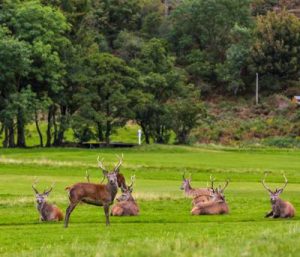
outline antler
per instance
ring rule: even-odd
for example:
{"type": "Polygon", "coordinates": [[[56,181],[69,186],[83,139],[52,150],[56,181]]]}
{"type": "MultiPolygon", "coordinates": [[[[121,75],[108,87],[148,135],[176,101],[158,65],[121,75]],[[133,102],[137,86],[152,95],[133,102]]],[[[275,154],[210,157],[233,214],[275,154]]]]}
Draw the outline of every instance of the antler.
{"type": "Polygon", "coordinates": [[[87,170],[86,171],[86,178],[89,183],[90,183],[90,176],[87,170]]]}
{"type": "Polygon", "coordinates": [[[119,160],[117,164],[114,169],[114,172],[118,172],[119,168],[122,164],[123,160],[123,153],[122,153],[121,157],[117,155],[116,155],[119,160]]]}
{"type": "Polygon", "coordinates": [[[103,164],[103,160],[104,158],[101,159],[101,161],[99,155],[97,158],[98,164],[98,168],[99,166],[100,170],[101,168],[104,173],[108,173],[108,172],[104,166],[103,164]]]}
{"type": "Polygon", "coordinates": [[[265,176],[263,180],[262,179],[262,183],[266,190],[270,192],[271,193],[273,193],[271,189],[268,187],[267,186],[265,183],[265,179],[266,179],[268,173],[266,172],[265,171],[265,176]]]}
{"type": "Polygon", "coordinates": [[[135,175],[134,175],[132,176],[131,177],[131,183],[128,187],[128,188],[132,188],[133,185],[135,180],[135,175]]]}
{"type": "Polygon", "coordinates": [[[285,180],[285,183],[283,187],[278,189],[279,190],[283,191],[287,185],[288,181],[284,173],[282,174],[285,180]]]}
{"type": "Polygon", "coordinates": [[[222,189],[220,185],[220,191],[223,192],[224,192],[224,191],[228,185],[229,183],[229,179],[227,179],[223,188],[222,189]]]}
{"type": "Polygon", "coordinates": [[[52,190],[55,185],[55,182],[53,182],[49,190],[48,191],[44,190],[44,194],[49,194],[52,190]]]}
{"type": "Polygon", "coordinates": [[[211,189],[214,190],[214,184],[215,178],[211,175],[210,175],[211,189]]]}
{"type": "Polygon", "coordinates": [[[35,184],[36,185],[38,181],[36,177],[34,179],[34,183],[32,184],[32,188],[35,192],[37,195],[39,193],[37,189],[35,188],[35,184]]]}

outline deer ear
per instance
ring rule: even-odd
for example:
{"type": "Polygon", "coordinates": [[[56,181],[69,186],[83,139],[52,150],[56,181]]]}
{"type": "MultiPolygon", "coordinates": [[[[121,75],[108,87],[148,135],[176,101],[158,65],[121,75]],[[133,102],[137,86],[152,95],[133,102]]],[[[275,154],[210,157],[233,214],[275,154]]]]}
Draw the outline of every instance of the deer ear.
{"type": "Polygon", "coordinates": [[[106,178],[108,174],[109,173],[105,170],[103,170],[103,174],[106,178]]]}
{"type": "Polygon", "coordinates": [[[279,189],[279,191],[278,189],[276,193],[278,194],[278,195],[282,193],[283,191],[283,189],[279,189]]]}

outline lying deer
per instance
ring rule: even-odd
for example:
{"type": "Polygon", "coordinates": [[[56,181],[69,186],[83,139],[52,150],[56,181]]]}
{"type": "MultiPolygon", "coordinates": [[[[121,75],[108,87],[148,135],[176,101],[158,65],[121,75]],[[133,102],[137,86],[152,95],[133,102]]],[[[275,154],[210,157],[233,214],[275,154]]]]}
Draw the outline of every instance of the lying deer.
{"type": "Polygon", "coordinates": [[[122,190],[122,194],[121,196],[117,198],[118,203],[112,207],[111,214],[113,216],[137,216],[139,213],[139,208],[137,204],[132,196],[133,186],[134,178],[132,175],[131,180],[131,185],[130,185],[126,188],[122,187],[121,190],[122,190]]]}
{"type": "Polygon", "coordinates": [[[46,191],[45,189],[43,193],[39,193],[35,186],[36,185],[36,181],[32,186],[33,191],[34,190],[36,198],[37,208],[38,211],[40,215],[40,221],[59,221],[63,220],[63,214],[62,212],[56,205],[48,203],[47,202],[46,200],[53,188],[53,183],[50,189],[46,191]]]}
{"type": "Polygon", "coordinates": [[[195,205],[191,211],[192,216],[193,215],[209,215],[222,214],[226,214],[230,211],[229,210],[228,206],[225,200],[224,191],[225,189],[228,185],[229,181],[227,180],[223,188],[222,189],[220,185],[219,188],[214,189],[213,186],[213,182],[212,185],[212,196],[210,200],[206,202],[200,202],[195,205]]]}
{"type": "Polygon", "coordinates": [[[265,178],[261,181],[264,187],[270,194],[270,199],[272,207],[272,210],[268,213],[267,213],[265,217],[279,218],[289,218],[294,217],[295,213],[295,209],[291,203],[287,201],[285,201],[279,198],[279,196],[283,191],[287,185],[288,181],[285,175],[283,175],[284,179],[285,179],[285,183],[283,187],[274,191],[272,191],[265,183],[265,181],[267,174],[266,172],[265,178]]]}
{"type": "MultiPolygon", "coordinates": [[[[210,200],[212,192],[211,188],[192,188],[190,182],[191,182],[191,178],[186,178],[184,172],[183,177],[183,179],[182,184],[180,188],[181,190],[185,190],[184,191],[187,196],[193,197],[193,199],[192,204],[194,205],[198,202],[206,202],[210,200]]],[[[213,180],[212,175],[210,178],[212,183],[213,183],[213,180]]]]}
{"type": "Polygon", "coordinates": [[[108,181],[106,185],[102,184],[88,183],[77,183],[69,187],[66,187],[67,190],[69,190],[69,197],[70,203],[66,211],[65,223],[65,227],[68,227],[69,219],[72,212],[74,210],[78,203],[84,203],[99,206],[103,206],[106,218],[106,225],[110,225],[109,216],[109,207],[113,202],[118,190],[117,178],[118,170],[122,163],[122,158],[120,158],[118,163],[112,172],[108,172],[103,165],[102,160],[100,161],[98,156],[98,164],[99,168],[103,171],[103,175],[107,178],[108,181]]]}

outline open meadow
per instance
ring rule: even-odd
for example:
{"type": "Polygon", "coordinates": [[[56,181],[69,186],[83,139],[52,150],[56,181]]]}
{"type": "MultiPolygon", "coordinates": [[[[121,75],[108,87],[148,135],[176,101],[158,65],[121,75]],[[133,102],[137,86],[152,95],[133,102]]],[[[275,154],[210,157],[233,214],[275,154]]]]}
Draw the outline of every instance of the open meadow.
{"type": "Polygon", "coordinates": [[[151,145],[129,149],[68,149],[58,148],[42,149],[38,148],[26,149],[0,149],[0,256],[119,256],[153,257],[158,256],[273,256],[300,256],[300,150],[255,149],[207,148],[151,145]],[[124,153],[124,162],[120,171],[125,175],[128,183],[132,174],[137,175],[133,194],[140,207],[140,215],[135,217],[111,217],[111,226],[106,227],[103,208],[87,205],[79,205],[73,212],[67,230],[63,226],[63,222],[40,223],[38,219],[39,215],[35,207],[35,198],[31,186],[35,177],[39,178],[38,189],[42,190],[50,186],[53,181],[57,184],[47,200],[56,204],[65,212],[68,203],[68,198],[64,188],[76,182],[85,181],[85,173],[87,169],[93,182],[99,182],[102,177],[102,172],[97,166],[96,158],[99,154],[109,168],[117,161],[115,154],[124,153]],[[183,171],[192,174],[192,187],[205,187],[212,173],[221,184],[228,177],[230,181],[225,193],[231,211],[228,215],[210,216],[194,216],[190,215],[191,199],[185,197],[180,188],[183,171]],[[294,219],[267,219],[263,217],[271,207],[268,194],[260,182],[266,170],[271,172],[267,179],[268,184],[273,188],[282,186],[284,181],[281,173],[285,172],[289,182],[281,198],[292,202],[298,212],[294,219]]]}

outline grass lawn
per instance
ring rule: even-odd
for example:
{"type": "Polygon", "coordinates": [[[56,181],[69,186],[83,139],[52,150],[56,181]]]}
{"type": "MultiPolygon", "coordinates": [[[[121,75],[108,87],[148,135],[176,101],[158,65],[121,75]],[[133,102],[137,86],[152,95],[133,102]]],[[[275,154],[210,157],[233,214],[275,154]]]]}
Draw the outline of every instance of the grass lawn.
{"type": "Polygon", "coordinates": [[[292,219],[267,219],[263,217],[270,208],[269,197],[260,182],[265,170],[272,171],[267,180],[271,187],[281,186],[284,182],[281,174],[283,170],[290,181],[281,198],[292,202],[296,209],[300,211],[300,150],[287,150],[265,149],[247,150],[187,147],[175,146],[160,146],[152,145],[131,149],[39,149],[0,149],[0,256],[127,256],[145,257],[161,256],[300,256],[300,220],[299,215],[292,219]],[[36,175],[39,179],[38,189],[42,190],[55,181],[56,185],[49,198],[49,202],[55,202],[64,212],[69,202],[64,188],[75,182],[84,181],[85,171],[89,171],[92,181],[97,182],[102,176],[96,164],[97,155],[102,156],[107,167],[112,167],[116,160],[115,154],[124,153],[124,163],[121,170],[128,180],[131,174],[136,174],[134,195],[140,206],[140,215],[136,217],[111,217],[111,226],[106,228],[103,208],[86,205],[79,205],[72,214],[68,230],[63,228],[63,223],[39,223],[34,200],[31,184],[36,175]],[[230,177],[231,182],[226,190],[226,198],[230,208],[230,214],[222,216],[190,216],[191,199],[186,198],[179,189],[183,171],[192,174],[192,185],[196,187],[205,187],[211,173],[221,182],[230,177]]]}

